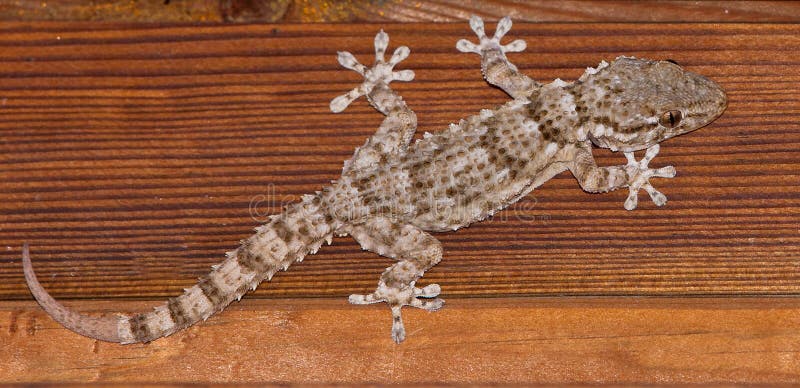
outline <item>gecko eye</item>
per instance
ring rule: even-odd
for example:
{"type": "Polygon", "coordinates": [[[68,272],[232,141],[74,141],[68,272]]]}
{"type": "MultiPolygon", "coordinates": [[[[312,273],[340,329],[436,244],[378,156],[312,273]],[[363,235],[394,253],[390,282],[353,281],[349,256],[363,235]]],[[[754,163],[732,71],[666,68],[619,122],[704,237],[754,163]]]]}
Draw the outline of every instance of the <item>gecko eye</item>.
{"type": "Polygon", "coordinates": [[[679,110],[672,110],[662,113],[659,119],[659,124],[667,128],[673,128],[679,125],[683,117],[683,113],[679,110]]]}

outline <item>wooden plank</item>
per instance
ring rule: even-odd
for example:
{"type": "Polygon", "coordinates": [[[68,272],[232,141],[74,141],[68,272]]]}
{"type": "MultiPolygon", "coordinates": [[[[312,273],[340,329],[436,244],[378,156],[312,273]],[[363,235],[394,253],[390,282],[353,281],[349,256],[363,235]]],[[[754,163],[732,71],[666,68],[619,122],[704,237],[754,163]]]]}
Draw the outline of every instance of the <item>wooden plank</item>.
{"type": "MultiPolygon", "coordinates": [[[[338,116],[329,112],[328,101],[359,83],[358,75],[338,67],[334,54],[337,49],[350,49],[365,62],[370,59],[375,25],[130,26],[41,23],[22,30],[12,26],[0,36],[0,182],[0,247],[0,300],[30,300],[19,262],[22,241],[30,241],[34,263],[45,286],[58,298],[165,298],[192,284],[266,216],[302,194],[317,190],[339,174],[341,163],[374,131],[382,118],[362,100],[338,116]]],[[[799,77],[793,73],[800,63],[800,29],[797,25],[705,24],[516,24],[510,35],[535,42],[527,52],[512,56],[524,71],[541,80],[577,78],[586,67],[621,54],[672,59],[721,83],[729,93],[730,109],[711,126],[666,142],[653,165],[676,164],[679,177],[655,183],[671,200],[665,208],[657,208],[643,198],[641,208],[629,213],[622,206],[626,193],[586,194],[568,173],[563,173],[496,218],[454,233],[437,234],[445,246],[445,260],[426,275],[425,281],[441,283],[446,296],[576,295],[792,295],[800,292],[800,172],[799,77]]],[[[419,116],[421,131],[432,131],[508,98],[480,80],[477,57],[455,53],[454,41],[472,35],[466,25],[405,24],[386,26],[394,45],[411,45],[413,54],[401,67],[416,70],[417,80],[395,85],[419,116]]],[[[348,238],[340,240],[255,292],[254,298],[331,296],[370,291],[388,261],[362,251],[348,238]]],[[[600,165],[622,163],[621,156],[598,151],[600,165]]]]}
{"type": "MultiPolygon", "coordinates": [[[[342,299],[244,301],[188,331],[145,345],[124,346],[99,342],[75,335],[51,320],[33,302],[7,302],[0,304],[0,382],[54,382],[189,383],[197,382],[350,383],[496,383],[589,384],[622,383],[637,385],[711,383],[721,384],[790,383],[800,382],[800,300],[793,298],[514,298],[449,300],[447,308],[432,314],[412,309],[404,310],[410,337],[401,345],[395,345],[389,337],[390,316],[384,306],[350,306],[342,299]]],[[[78,303],[82,311],[142,310],[156,301],[117,303],[78,303]]]]}
{"type": "Polygon", "coordinates": [[[560,1],[536,0],[510,2],[497,0],[467,1],[419,1],[397,0],[347,1],[313,0],[239,0],[151,1],[107,0],[100,2],[87,2],[83,0],[63,0],[53,1],[24,0],[0,2],[0,20],[112,21],[117,22],[273,22],[305,23],[312,22],[448,22],[466,20],[472,13],[494,20],[506,15],[512,15],[517,21],[540,22],[597,22],[620,21],[643,22],[797,22],[800,18],[800,3],[782,1],[639,1],[606,1],[600,2],[585,0],[560,1]]]}
{"type": "MultiPolygon", "coordinates": [[[[334,51],[347,48],[368,62],[376,25],[157,26],[69,23],[0,24],[0,219],[0,344],[0,382],[377,382],[646,384],[695,383],[794,383],[800,380],[798,298],[507,298],[528,295],[796,295],[800,290],[800,205],[798,137],[799,26],[770,24],[516,24],[510,35],[528,40],[529,51],[512,57],[526,72],[541,80],[577,78],[585,67],[621,54],[672,59],[721,83],[730,95],[730,110],[710,127],[665,143],[655,165],[676,164],[680,176],[656,184],[671,200],[664,209],[645,202],[633,213],[621,209],[625,194],[586,195],[566,173],[494,219],[454,233],[440,234],[447,257],[423,279],[442,284],[449,306],[436,314],[405,310],[409,340],[397,347],[389,339],[389,315],[384,306],[362,308],[345,305],[346,294],[370,291],[388,261],[360,251],[350,239],[340,239],[205,324],[149,345],[119,346],[94,342],[63,330],[30,301],[19,263],[19,246],[29,240],[39,277],[53,294],[85,312],[142,311],[189,286],[268,213],[337,177],[342,161],[376,129],[381,117],[360,101],[340,116],[328,113],[327,101],[358,83],[356,75],[337,67],[334,51]],[[76,299],[118,299],[107,303],[76,299]]],[[[414,83],[395,85],[419,115],[421,131],[433,131],[507,97],[481,81],[476,57],[454,53],[454,41],[472,34],[464,24],[386,25],[393,43],[410,45],[413,54],[402,66],[417,71],[414,83]]],[[[601,165],[620,164],[620,156],[598,151],[601,165]]]]}

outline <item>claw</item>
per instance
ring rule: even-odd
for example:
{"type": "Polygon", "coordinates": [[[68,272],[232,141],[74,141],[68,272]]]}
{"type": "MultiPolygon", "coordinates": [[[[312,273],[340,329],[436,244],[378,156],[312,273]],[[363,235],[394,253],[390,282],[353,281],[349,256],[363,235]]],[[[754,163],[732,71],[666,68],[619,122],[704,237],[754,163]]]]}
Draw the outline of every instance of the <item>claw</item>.
{"type": "Polygon", "coordinates": [[[483,20],[479,17],[474,15],[470,19],[470,26],[480,40],[477,45],[463,38],[457,42],[456,47],[461,52],[475,53],[481,55],[481,52],[485,50],[497,49],[503,53],[512,52],[520,52],[526,49],[526,43],[522,40],[518,39],[506,45],[501,45],[500,41],[508,32],[512,26],[512,20],[507,16],[501,19],[498,24],[494,34],[492,38],[488,38],[485,33],[483,20]]]}
{"type": "Polygon", "coordinates": [[[405,46],[401,46],[396,49],[388,62],[385,61],[385,52],[388,45],[389,37],[382,29],[375,37],[374,41],[375,53],[375,64],[371,69],[360,63],[351,53],[344,51],[338,52],[337,60],[344,67],[360,74],[365,78],[361,85],[353,89],[349,92],[333,99],[330,104],[330,110],[336,113],[343,111],[350,104],[359,97],[367,94],[372,91],[376,84],[383,82],[387,84],[393,81],[411,81],[414,77],[414,72],[410,70],[392,71],[397,64],[407,58],[410,52],[409,48],[405,46]]]}
{"type": "Polygon", "coordinates": [[[633,152],[628,152],[624,153],[628,163],[626,167],[630,179],[629,186],[629,194],[624,204],[625,209],[632,210],[636,208],[638,204],[638,193],[642,188],[648,193],[651,199],[657,206],[661,206],[665,205],[667,201],[667,197],[656,189],[650,184],[649,179],[653,177],[673,178],[676,173],[674,166],[668,166],[657,169],[652,169],[648,167],[650,161],[658,154],[661,147],[657,144],[648,148],[642,160],[636,161],[633,152]]]}

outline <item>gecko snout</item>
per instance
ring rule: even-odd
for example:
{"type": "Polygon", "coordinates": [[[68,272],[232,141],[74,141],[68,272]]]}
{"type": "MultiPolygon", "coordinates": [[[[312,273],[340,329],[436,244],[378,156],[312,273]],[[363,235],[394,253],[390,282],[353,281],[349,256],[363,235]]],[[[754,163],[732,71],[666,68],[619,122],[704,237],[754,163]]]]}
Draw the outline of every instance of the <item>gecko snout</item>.
{"type": "Polygon", "coordinates": [[[697,86],[692,94],[692,101],[688,104],[689,108],[687,115],[692,121],[686,125],[688,130],[693,130],[707,125],[713,121],[723,113],[727,107],[727,96],[723,88],[715,82],[701,75],[691,73],[695,77],[695,83],[697,86]]]}

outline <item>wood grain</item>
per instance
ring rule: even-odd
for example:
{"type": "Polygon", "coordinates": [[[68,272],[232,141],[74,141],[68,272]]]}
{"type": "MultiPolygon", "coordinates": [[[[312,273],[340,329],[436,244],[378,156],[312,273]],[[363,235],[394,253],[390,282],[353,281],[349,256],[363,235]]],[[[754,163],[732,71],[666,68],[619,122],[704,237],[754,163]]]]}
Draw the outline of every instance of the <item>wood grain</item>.
{"type": "MultiPolygon", "coordinates": [[[[188,331],[145,345],[122,346],[94,341],[68,332],[44,314],[32,301],[0,304],[0,382],[113,382],[130,384],[215,382],[222,383],[354,383],[521,384],[699,384],[795,383],[800,380],[800,302],[797,298],[712,299],[616,298],[451,299],[447,308],[433,314],[411,309],[405,312],[411,337],[401,346],[394,345],[387,334],[391,319],[382,306],[355,308],[342,299],[244,301],[188,331]]],[[[133,310],[145,308],[156,301],[79,304],[84,311],[105,312],[122,307],[133,310]]]]}
{"type": "Polygon", "coordinates": [[[800,22],[800,3],[785,1],[661,1],[653,0],[631,1],[603,1],[579,0],[561,1],[539,0],[517,1],[485,0],[366,0],[362,1],[324,0],[244,0],[144,1],[118,0],[90,1],[80,0],[8,0],[0,2],[0,20],[148,22],[215,22],[260,23],[377,22],[397,21],[408,22],[447,22],[467,20],[471,14],[476,14],[492,21],[511,14],[517,21],[544,22],[800,22]]]}
{"type": "MultiPolygon", "coordinates": [[[[329,100],[356,85],[359,77],[336,64],[335,50],[349,49],[367,63],[376,25],[142,25],[26,22],[0,24],[0,248],[0,381],[241,382],[386,382],[713,383],[798,382],[798,303],[796,298],[776,298],[800,293],[800,105],[796,91],[800,89],[800,26],[787,24],[516,24],[510,35],[528,40],[529,51],[511,57],[524,71],[542,81],[577,78],[586,67],[621,54],[670,59],[718,81],[729,93],[730,109],[711,126],[664,143],[654,165],[676,164],[679,177],[655,183],[671,200],[663,209],[644,200],[633,213],[621,208],[626,193],[586,194],[569,174],[561,174],[516,205],[491,220],[454,233],[440,234],[446,258],[423,278],[441,284],[449,307],[437,314],[406,311],[409,341],[399,348],[389,342],[387,309],[346,306],[346,294],[370,291],[389,261],[361,251],[349,238],[340,239],[246,297],[244,301],[196,328],[147,346],[123,347],[95,343],[61,329],[34,305],[24,283],[19,259],[22,242],[28,240],[40,279],[55,296],[85,311],[141,311],[191,285],[268,214],[337,177],[343,160],[374,131],[382,118],[361,100],[339,116],[328,112],[329,100]],[[525,298],[550,295],[671,296],[676,298],[525,298]],[[755,296],[751,298],[687,298],[687,296],[755,296]]],[[[418,114],[421,131],[432,131],[508,98],[481,81],[477,57],[456,53],[453,43],[472,33],[461,24],[383,24],[395,45],[410,45],[412,54],[402,67],[416,70],[416,81],[395,86],[418,114]]],[[[620,164],[625,158],[608,152],[596,152],[601,165],[620,164]]]]}
{"type": "MultiPolygon", "coordinates": [[[[174,295],[194,281],[281,204],[318,189],[338,176],[342,161],[373,132],[382,118],[362,100],[338,116],[328,112],[328,100],[358,84],[357,74],[337,67],[334,50],[346,48],[369,61],[373,25],[329,25],[158,27],[68,24],[5,25],[0,36],[0,106],[0,167],[2,228],[0,232],[0,300],[29,300],[18,258],[23,240],[31,243],[34,263],[46,287],[58,298],[159,298],[174,295]]],[[[441,283],[447,296],[574,295],[788,295],[800,292],[800,218],[798,97],[798,25],[518,24],[513,35],[536,43],[513,60],[539,80],[578,78],[585,67],[621,54],[672,59],[721,83],[730,95],[730,109],[711,126],[665,143],[655,165],[676,164],[679,177],[656,182],[671,200],[664,209],[642,199],[642,207],[630,213],[621,207],[626,193],[586,194],[566,172],[494,219],[454,233],[438,234],[445,246],[445,260],[426,276],[426,281],[441,283]]],[[[464,25],[386,25],[394,44],[410,44],[413,54],[403,65],[418,72],[416,81],[396,86],[419,116],[421,130],[435,131],[481,108],[506,101],[505,95],[481,81],[476,57],[456,54],[452,43],[470,32],[464,25]]],[[[338,297],[370,290],[389,261],[362,251],[346,237],[261,288],[252,297],[338,297]]],[[[621,156],[598,151],[601,165],[621,163],[621,156]]]]}

